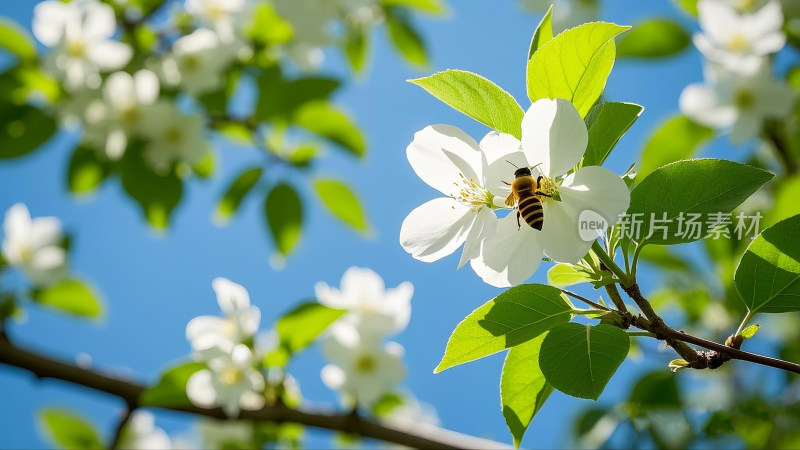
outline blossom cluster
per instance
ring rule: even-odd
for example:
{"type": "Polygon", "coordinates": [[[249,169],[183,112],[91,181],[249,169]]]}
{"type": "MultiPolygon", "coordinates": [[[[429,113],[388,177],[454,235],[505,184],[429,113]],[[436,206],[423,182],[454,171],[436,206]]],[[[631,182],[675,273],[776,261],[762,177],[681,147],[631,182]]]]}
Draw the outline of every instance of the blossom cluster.
{"type": "Polygon", "coordinates": [[[579,167],[588,144],[588,131],[585,123],[572,103],[563,99],[540,99],[533,104],[523,117],[521,141],[510,135],[492,131],[479,144],[458,128],[442,125],[430,126],[417,133],[407,152],[410,164],[420,178],[446,196],[425,203],[411,212],[402,224],[399,243],[416,259],[429,263],[451,254],[464,244],[459,267],[469,262],[474,271],[487,283],[499,287],[518,285],[530,278],[539,266],[543,254],[558,262],[576,263],[586,255],[594,241],[582,238],[579,228],[581,213],[589,209],[600,215],[608,226],[614,226],[619,215],[628,209],[631,193],[622,178],[609,170],[595,166],[579,167]],[[530,167],[542,204],[544,220],[540,231],[529,226],[516,209],[499,218],[497,212],[515,206],[515,200],[509,197],[517,168],[530,167]]]}
{"type": "Polygon", "coordinates": [[[767,120],[784,118],[791,113],[795,100],[794,93],[788,84],[774,78],[771,56],[781,50],[787,41],[783,31],[784,19],[781,4],[778,0],[766,2],[745,2],[722,0],[700,0],[697,6],[702,32],[695,35],[694,42],[705,58],[705,83],[692,84],[683,91],[679,102],[682,112],[693,120],[703,125],[730,132],[731,141],[738,144],[757,137],[763,132],[767,120]]]}
{"type": "Polygon", "coordinates": [[[619,216],[615,232],[619,237],[632,239],[638,241],[655,236],[664,239],[671,237],[677,237],[689,240],[697,240],[702,238],[715,240],[723,238],[730,239],[733,234],[739,241],[748,236],[753,239],[758,236],[760,229],[760,222],[763,217],[759,211],[750,216],[741,211],[735,216],[736,221],[734,226],[732,213],[718,212],[704,214],[700,213],[688,213],[680,212],[678,216],[671,219],[666,212],[661,214],[651,213],[648,221],[642,213],[624,213],[619,216]],[[670,227],[674,224],[678,227],[671,232],[670,227]]]}
{"type": "Polygon", "coordinates": [[[68,274],[68,255],[64,243],[65,238],[62,232],[60,219],[53,217],[42,217],[32,218],[28,209],[24,204],[18,203],[11,207],[5,214],[4,227],[4,238],[2,242],[2,256],[10,267],[20,269],[25,275],[34,287],[46,287],[57,283],[65,278],[68,274]]]}

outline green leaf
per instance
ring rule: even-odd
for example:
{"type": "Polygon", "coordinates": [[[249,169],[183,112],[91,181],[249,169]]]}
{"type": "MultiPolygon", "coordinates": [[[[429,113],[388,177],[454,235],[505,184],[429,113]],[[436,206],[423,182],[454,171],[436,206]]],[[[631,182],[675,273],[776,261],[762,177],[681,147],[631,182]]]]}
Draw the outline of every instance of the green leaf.
{"type": "Polygon", "coordinates": [[[500,385],[502,410],[508,427],[513,437],[515,447],[519,448],[523,436],[533,418],[543,405],[553,390],[552,386],[547,382],[539,366],[539,357],[541,346],[548,333],[545,333],[533,339],[510,349],[504,362],[500,385]]]}
{"type": "Polygon", "coordinates": [[[626,332],[619,328],[609,325],[601,324],[594,326],[571,323],[560,325],[552,329],[542,343],[539,360],[540,367],[548,382],[556,389],[566,394],[576,397],[597,400],[608,382],[626,357],[630,346],[630,340],[626,332]]]}
{"type": "Polygon", "coordinates": [[[388,7],[402,7],[416,10],[423,12],[434,14],[443,14],[446,10],[444,3],[440,0],[380,0],[381,4],[388,7]]]}
{"type": "Polygon", "coordinates": [[[144,162],[142,153],[129,148],[123,157],[120,172],[122,187],[140,206],[149,224],[157,230],[163,230],[168,227],[171,215],[175,207],[181,202],[183,183],[173,171],[165,174],[156,173],[144,162]]]}
{"type": "Polygon", "coordinates": [[[330,308],[315,302],[308,302],[300,305],[285,314],[277,321],[276,328],[281,344],[292,353],[296,353],[306,348],[317,339],[319,335],[347,311],[330,308]]]}
{"type": "Polygon", "coordinates": [[[298,109],[293,118],[293,123],[303,128],[338,144],[359,158],[366,154],[366,143],[359,129],[346,114],[327,102],[321,101],[306,104],[298,109]]]}
{"type": "Polygon", "coordinates": [[[451,367],[485,357],[526,342],[542,334],[555,326],[568,322],[571,316],[571,307],[559,289],[550,286],[535,284],[528,284],[510,288],[468,315],[455,329],[449,339],[444,356],[433,373],[438,373],[451,367]]]}
{"type": "Polygon", "coordinates": [[[345,53],[352,69],[357,73],[361,73],[365,68],[369,51],[369,37],[367,33],[368,29],[362,26],[349,26],[345,35],[344,45],[345,53]]]}
{"type": "Polygon", "coordinates": [[[90,318],[98,318],[102,316],[103,312],[103,307],[101,302],[91,287],[79,280],[73,279],[69,279],[43,289],[36,290],[32,293],[33,300],[37,303],[49,308],[62,312],[76,316],[90,318]]]}
{"type": "Polygon", "coordinates": [[[696,159],[673,163],[660,168],[649,175],[636,186],[632,192],[628,215],[633,223],[633,214],[638,214],[636,221],[641,223],[639,232],[633,237],[636,241],[660,245],[670,245],[691,242],[705,237],[713,224],[713,220],[708,220],[710,214],[730,212],[773,178],[773,174],[754,167],[726,160],[706,159],[696,159]],[[693,216],[699,225],[694,227],[687,223],[693,216]],[[653,236],[647,237],[652,222],[655,226],[653,236]],[[678,218],[684,212],[683,222],[678,218]],[[651,221],[654,216],[656,222],[651,221]]]}
{"type": "Polygon", "coordinates": [[[682,115],[677,115],[664,122],[650,138],[645,145],[642,156],[642,163],[636,180],[641,181],[652,172],[663,165],[691,157],[707,141],[712,138],[714,133],[712,129],[699,125],[682,115]]]}
{"type": "Polygon", "coordinates": [[[734,284],[739,294],[748,308],[751,315],[758,313],[778,313],[800,311],[800,239],[800,214],[780,222],[764,230],[750,245],[742,257],[734,277],[734,284]]]}
{"type": "Polygon", "coordinates": [[[60,448],[71,450],[84,450],[105,448],[97,432],[89,421],[82,416],[70,411],[64,409],[48,408],[39,412],[38,417],[39,424],[51,441],[60,448]]]}
{"type": "Polygon", "coordinates": [[[536,51],[552,40],[554,36],[552,22],[553,5],[551,5],[537,27],[532,38],[528,54],[528,62],[530,60],[536,51]]]}
{"type": "Polygon", "coordinates": [[[521,124],[524,114],[523,110],[511,95],[489,80],[471,72],[456,70],[448,70],[430,76],[408,81],[421,87],[438,99],[460,112],[495,130],[521,138],[521,124]]]}
{"type": "Polygon", "coordinates": [[[371,406],[371,410],[372,414],[378,417],[388,417],[397,407],[401,406],[405,403],[404,398],[396,393],[390,392],[385,394],[371,406]]]}
{"type": "Polygon", "coordinates": [[[139,401],[142,406],[165,407],[171,407],[190,406],[191,403],[186,394],[186,386],[189,379],[193,374],[205,368],[205,364],[198,362],[186,362],[166,369],[161,375],[157,383],[143,391],[140,397],[139,401]]]}
{"type": "Polygon", "coordinates": [[[582,161],[582,166],[602,165],[613,149],[624,135],[638,119],[644,110],[642,106],[630,103],[603,102],[596,105],[586,117],[586,121],[589,134],[589,142],[582,161]]]}
{"type": "Polygon", "coordinates": [[[770,210],[766,212],[762,223],[764,227],[769,226],[800,213],[800,202],[797,201],[800,199],[800,175],[797,175],[780,180],[780,185],[776,180],[774,192],[774,202],[770,210]]]}
{"type": "Polygon", "coordinates": [[[337,79],[322,77],[307,77],[290,80],[284,78],[279,69],[273,69],[265,72],[258,80],[259,92],[259,98],[256,106],[255,117],[261,120],[288,119],[302,106],[308,103],[327,99],[341,85],[337,79]]]}
{"type": "Polygon", "coordinates": [[[301,200],[294,188],[287,184],[281,183],[274,187],[267,196],[265,204],[265,211],[267,222],[275,242],[280,253],[285,256],[292,252],[299,240],[301,233],[303,216],[301,200]]]}
{"type": "Polygon", "coordinates": [[[548,272],[548,283],[553,286],[560,288],[562,288],[577,284],[593,281],[589,274],[583,271],[579,270],[574,266],[570,264],[555,264],[548,272]]]}
{"type": "Polygon", "coordinates": [[[425,44],[421,35],[415,28],[407,16],[403,14],[396,14],[393,10],[389,10],[386,16],[386,29],[391,42],[408,63],[421,68],[427,67],[428,59],[425,44]]]}
{"type": "Polygon", "coordinates": [[[255,43],[267,45],[273,45],[287,43],[292,39],[293,31],[291,24],[279,16],[274,9],[269,3],[259,3],[255,10],[252,24],[248,31],[249,38],[255,43]]]}
{"type": "Polygon", "coordinates": [[[758,331],[759,331],[760,327],[758,324],[754,324],[749,326],[742,330],[741,335],[743,339],[750,339],[755,336],[758,331]]]}
{"type": "Polygon", "coordinates": [[[682,407],[682,401],[678,385],[675,376],[670,372],[662,370],[657,370],[646,374],[639,379],[634,385],[630,393],[629,402],[633,405],[646,411],[653,409],[677,409],[682,407]]]}
{"type": "Polygon", "coordinates": [[[635,25],[630,32],[622,36],[617,45],[617,57],[622,58],[659,58],[674,55],[686,49],[691,43],[691,36],[678,24],[673,21],[665,19],[650,19],[635,25]]]}
{"type": "Polygon", "coordinates": [[[369,229],[369,223],[358,199],[351,189],[345,184],[334,179],[326,178],[317,178],[314,182],[314,186],[317,193],[329,212],[360,232],[367,232],[369,229]]]}
{"type": "Polygon", "coordinates": [[[47,115],[41,110],[29,105],[21,105],[5,104],[0,109],[0,160],[20,157],[35,150],[48,141],[57,131],[57,125],[55,119],[47,115]]]}
{"type": "Polygon", "coordinates": [[[582,116],[586,116],[603,91],[614,63],[615,53],[614,37],[631,28],[603,22],[596,22],[582,25],[565,31],[546,44],[533,55],[528,64],[527,73],[528,96],[532,102],[545,98],[563,98],[571,101],[582,116]]]}
{"type": "Polygon", "coordinates": [[[95,150],[84,146],[78,146],[73,153],[69,165],[67,175],[67,183],[69,191],[75,195],[81,196],[93,193],[108,176],[110,172],[110,168],[106,162],[99,159],[95,150]]]}
{"type": "Polygon", "coordinates": [[[0,48],[4,49],[22,60],[34,60],[36,57],[35,45],[32,38],[25,29],[15,22],[4,18],[0,20],[0,48]]]}
{"type": "Polygon", "coordinates": [[[259,167],[254,167],[241,172],[233,181],[229,186],[222,198],[217,205],[215,218],[223,222],[228,221],[237,211],[243,199],[252,189],[262,176],[263,170],[259,167]]]}
{"type": "Polygon", "coordinates": [[[672,0],[675,2],[686,12],[693,16],[698,16],[698,11],[697,6],[698,0],[672,0]]]}

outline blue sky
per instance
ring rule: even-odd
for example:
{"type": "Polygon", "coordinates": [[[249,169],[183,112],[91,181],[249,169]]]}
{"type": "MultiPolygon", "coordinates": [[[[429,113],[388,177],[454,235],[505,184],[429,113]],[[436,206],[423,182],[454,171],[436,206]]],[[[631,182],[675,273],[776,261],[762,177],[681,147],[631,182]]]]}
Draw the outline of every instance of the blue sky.
{"type": "MultiPolygon", "coordinates": [[[[457,272],[457,255],[429,265],[410,258],[397,243],[401,222],[412,209],[438,194],[415,176],[404,153],[415,132],[430,124],[444,123],[459,126],[478,140],[487,132],[485,127],[453,111],[405,80],[452,67],[477,72],[508,90],[526,107],[524,66],[529,41],[540,16],[523,13],[516,1],[453,0],[448,18],[418,20],[430,49],[432,66],[424,72],[408,68],[390,49],[382,33],[376,33],[372,64],[366,77],[348,84],[336,101],[352,114],[363,129],[369,144],[369,157],[359,163],[332,148],[313,172],[348,179],[361,195],[376,233],[368,240],[351,233],[322,210],[301,174],[283,170],[266,173],[299,186],[308,206],[302,244],[283,269],[275,272],[268,263],[272,248],[267,235],[260,201],[253,197],[227,227],[219,228],[210,221],[214,205],[233,175],[259,158],[255,151],[231,146],[218,139],[219,172],[210,180],[191,182],[167,235],[155,235],[144,223],[137,208],[112,181],[90,199],[75,199],[66,192],[64,175],[75,136],[64,132],[33,155],[0,164],[0,212],[17,202],[25,202],[35,216],[56,215],[75,236],[72,265],[76,273],[93,281],[106,300],[107,314],[101,323],[87,323],[31,308],[26,322],[11,327],[12,336],[20,342],[65,358],[81,353],[89,354],[98,366],[152,381],[163,367],[189,354],[184,332],[186,323],[197,315],[218,313],[210,280],[221,275],[244,285],[263,312],[264,328],[295,303],[312,296],[315,281],[336,285],[348,266],[372,267],[392,287],[407,279],[416,286],[410,327],[395,339],[405,346],[409,376],[403,385],[423,401],[435,406],[445,427],[510,443],[500,408],[498,387],[503,355],[497,355],[435,375],[431,372],[441,358],[449,333],[464,316],[500,292],[484,283],[467,267],[457,272]]],[[[617,62],[606,91],[608,99],[643,104],[646,111],[609,160],[608,167],[621,173],[637,158],[644,141],[658,123],[677,111],[678,97],[683,87],[702,78],[698,52],[690,50],[675,58],[654,62],[617,62]]],[[[112,398],[53,381],[38,381],[25,373],[0,367],[0,447],[41,447],[45,443],[35,424],[35,411],[48,406],[67,406],[89,417],[107,434],[123,404],[112,398]]],[[[555,393],[530,427],[524,447],[547,448],[568,443],[572,412],[590,403],[555,393]]],[[[626,25],[654,16],[670,16],[693,28],[693,21],[679,12],[668,0],[647,1],[629,0],[606,2],[602,19],[626,25]]],[[[305,397],[314,402],[335,403],[337,397],[323,386],[318,375],[324,362],[315,348],[294,361],[291,372],[299,381],[305,397]]],[[[649,365],[627,360],[599,401],[610,405],[622,400],[633,377],[649,365]]],[[[0,4],[0,12],[30,27],[33,0],[0,4]]],[[[191,426],[185,415],[157,413],[158,424],[173,433],[191,426]]],[[[711,149],[739,160],[746,149],[731,149],[723,143],[711,149]]],[[[334,74],[344,71],[340,55],[330,54],[327,66],[334,74]]],[[[327,432],[312,432],[314,446],[328,445],[327,432]]],[[[546,270],[541,268],[532,281],[546,282],[546,270]]],[[[664,353],[657,362],[662,365],[671,358],[664,353]]],[[[580,292],[596,297],[589,287],[580,292]]]]}

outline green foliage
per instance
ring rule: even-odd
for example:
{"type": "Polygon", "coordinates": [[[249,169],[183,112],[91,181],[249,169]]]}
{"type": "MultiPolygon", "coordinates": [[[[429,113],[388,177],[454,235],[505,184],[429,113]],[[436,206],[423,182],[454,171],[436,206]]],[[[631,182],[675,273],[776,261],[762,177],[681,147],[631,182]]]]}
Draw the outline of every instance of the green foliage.
{"type": "Polygon", "coordinates": [[[292,26],[275,12],[273,6],[268,3],[259,3],[255,9],[252,24],[248,31],[248,35],[254,43],[265,45],[272,45],[285,43],[290,41],[293,35],[292,26]]]}
{"type": "Polygon", "coordinates": [[[93,193],[108,176],[110,172],[110,167],[106,162],[99,159],[95,150],[81,145],[76,148],[71,157],[67,173],[67,185],[70,192],[75,195],[85,195],[93,193]]]}
{"type": "Polygon", "coordinates": [[[679,6],[688,13],[693,16],[698,16],[698,11],[697,6],[698,0],[672,0],[679,6]]]}
{"type": "Polygon", "coordinates": [[[532,102],[545,98],[562,98],[572,101],[582,117],[586,116],[603,91],[615,60],[615,49],[614,38],[630,28],[602,22],[595,22],[582,25],[568,30],[558,35],[535,53],[528,63],[527,78],[528,95],[532,102]]]}
{"type": "Polygon", "coordinates": [[[510,349],[507,355],[503,368],[500,385],[502,409],[507,425],[513,436],[515,447],[519,448],[523,436],[533,418],[543,405],[553,390],[552,386],[546,380],[539,366],[539,356],[541,347],[547,332],[533,339],[510,349]]]}
{"type": "MultiPolygon", "coordinates": [[[[530,46],[529,45],[528,60],[530,61],[536,51],[537,51],[553,39],[554,35],[553,31],[552,22],[553,5],[551,5],[547,12],[543,17],[536,29],[532,38],[530,46]]],[[[528,75],[531,72],[527,71],[528,75]]]]}
{"type": "Polygon", "coordinates": [[[243,199],[252,189],[260,179],[263,173],[263,169],[259,167],[254,167],[243,171],[234,179],[217,205],[216,212],[216,218],[224,222],[228,221],[237,211],[243,199]]]}
{"type": "Polygon", "coordinates": [[[123,157],[120,167],[120,174],[122,186],[129,196],[139,204],[149,224],[157,230],[165,230],[169,225],[171,214],[182,198],[183,188],[180,178],[172,171],[162,174],[154,172],[146,163],[141,152],[136,149],[129,148],[123,157]]]}
{"type": "Polygon", "coordinates": [[[97,432],[89,421],[85,418],[73,412],[64,409],[48,408],[39,412],[38,418],[40,426],[52,442],[60,448],[68,450],[87,450],[105,448],[97,432]]]}
{"type": "Polygon", "coordinates": [[[445,5],[442,0],[380,0],[381,4],[388,7],[403,7],[417,10],[421,12],[425,12],[433,14],[443,14],[446,10],[445,5]]]}
{"type": "Polygon", "coordinates": [[[28,105],[5,104],[0,106],[0,160],[20,157],[36,150],[51,138],[57,130],[57,125],[55,120],[38,108],[28,105]]]}
{"type": "Polygon", "coordinates": [[[736,271],[734,280],[736,288],[749,310],[751,315],[759,312],[766,313],[778,313],[800,311],[800,240],[800,216],[794,216],[767,229],[752,242],[743,256],[736,271]]]}
{"type": "Polygon", "coordinates": [[[512,96],[498,86],[487,79],[473,73],[459,70],[448,70],[430,76],[409,81],[421,87],[438,99],[455,109],[493,129],[521,138],[521,124],[524,114],[523,110],[512,96]]]}
{"type": "Polygon", "coordinates": [[[637,24],[632,28],[630,32],[621,37],[617,45],[617,57],[622,58],[659,58],[674,55],[686,49],[691,43],[691,36],[678,24],[671,20],[665,19],[650,19],[637,24]]]}
{"type": "Polygon", "coordinates": [[[164,407],[171,407],[190,406],[191,403],[186,394],[186,386],[189,379],[193,374],[205,368],[205,364],[198,362],[186,362],[171,367],[163,371],[157,383],[143,391],[139,400],[141,405],[145,406],[164,407]]]}
{"type": "Polygon", "coordinates": [[[750,339],[754,337],[758,331],[759,331],[760,327],[757,323],[753,325],[749,326],[742,330],[741,335],[743,339],[750,339]]]}
{"type": "Polygon", "coordinates": [[[524,343],[540,335],[555,326],[568,322],[571,316],[571,306],[558,289],[547,285],[529,284],[510,288],[468,315],[454,330],[447,344],[444,356],[434,372],[437,373],[454,366],[475,360],[524,343]]]}
{"type": "Polygon", "coordinates": [[[548,272],[548,283],[553,286],[561,288],[567,287],[573,285],[591,281],[591,277],[587,272],[580,270],[573,265],[567,264],[555,264],[548,272]]]}
{"type": "Polygon", "coordinates": [[[682,408],[682,402],[678,385],[675,376],[671,373],[662,369],[647,373],[636,382],[631,390],[629,400],[630,406],[641,410],[658,409],[677,409],[682,408]]]}
{"type": "Polygon", "coordinates": [[[293,354],[300,352],[310,345],[332,324],[344,314],[346,310],[333,309],[315,302],[307,302],[296,307],[281,317],[275,325],[279,340],[279,346],[264,357],[264,365],[271,367],[281,367],[286,365],[293,354]]]}
{"type": "Polygon", "coordinates": [[[303,217],[302,204],[299,196],[290,185],[282,183],[275,186],[266,197],[265,208],[265,213],[268,225],[279,252],[285,256],[292,252],[299,240],[301,235],[303,217]]]}
{"type": "Polygon", "coordinates": [[[372,414],[379,417],[388,417],[396,407],[402,406],[405,402],[401,395],[391,392],[386,394],[385,394],[377,401],[372,405],[371,410],[372,414]]]}
{"type": "Polygon", "coordinates": [[[15,22],[5,19],[0,19],[0,48],[12,54],[21,60],[34,60],[36,57],[36,52],[35,45],[32,38],[25,29],[20,26],[15,22]]]}
{"type": "Polygon", "coordinates": [[[366,143],[359,129],[347,115],[328,102],[321,101],[309,103],[299,108],[293,117],[292,122],[296,125],[332,141],[338,144],[359,158],[366,154],[366,143]]]}
{"type": "Polygon", "coordinates": [[[362,72],[366,66],[367,59],[369,51],[369,43],[368,30],[361,26],[349,26],[346,32],[344,44],[344,49],[349,63],[353,70],[358,73],[362,72]]]}
{"type": "Polygon", "coordinates": [[[409,18],[406,14],[402,14],[394,8],[387,9],[386,22],[386,29],[390,40],[407,62],[414,66],[422,68],[426,67],[428,63],[427,53],[423,39],[421,35],[415,28],[409,18]]]}
{"type": "Polygon", "coordinates": [[[545,338],[540,351],[539,362],[542,372],[553,387],[566,394],[576,397],[597,400],[608,382],[626,357],[630,346],[630,339],[624,330],[611,325],[601,324],[595,326],[572,323],[566,323],[553,328],[545,338]]]}
{"type": "Polygon", "coordinates": [[[664,165],[693,156],[704,143],[713,137],[714,131],[707,127],[699,125],[682,115],[677,115],[664,122],[650,138],[643,149],[641,166],[638,171],[639,182],[656,169],[664,165]]]}
{"type": "Polygon", "coordinates": [[[103,307],[101,302],[92,288],[84,282],[74,279],[69,279],[45,288],[34,290],[32,293],[32,297],[35,302],[48,308],[79,317],[90,318],[100,318],[103,314],[103,307]]]}
{"type": "Polygon", "coordinates": [[[347,224],[357,230],[363,233],[369,231],[369,224],[364,211],[358,199],[351,189],[345,184],[337,180],[329,178],[317,178],[314,182],[314,187],[318,195],[328,211],[347,224]]]}
{"type": "Polygon", "coordinates": [[[582,166],[602,165],[618,142],[638,119],[644,110],[642,106],[630,103],[602,102],[593,107],[585,119],[589,134],[589,142],[582,161],[582,166]]]}
{"type": "MultiPolygon", "coordinates": [[[[690,242],[705,237],[710,228],[710,224],[703,215],[715,213],[728,213],[738,206],[751,195],[774,177],[771,173],[754,167],[730,161],[711,159],[696,159],[673,163],[660,168],[652,173],[639,183],[631,193],[631,201],[628,214],[640,214],[642,234],[637,238],[641,242],[662,245],[669,245],[690,242]],[[678,235],[679,227],[683,225],[678,219],[680,213],[689,214],[701,214],[699,238],[693,233],[678,235]],[[664,219],[664,212],[669,223],[655,225],[665,227],[667,233],[656,227],[652,236],[647,237],[653,215],[658,222],[664,219]]],[[[682,232],[688,231],[684,225],[682,232]]]]}
{"type": "Polygon", "coordinates": [[[328,99],[332,93],[340,87],[340,82],[336,79],[325,77],[306,77],[289,80],[283,77],[279,69],[273,68],[258,78],[259,96],[256,106],[255,117],[261,120],[274,120],[278,119],[289,120],[300,107],[308,103],[328,99]]]}

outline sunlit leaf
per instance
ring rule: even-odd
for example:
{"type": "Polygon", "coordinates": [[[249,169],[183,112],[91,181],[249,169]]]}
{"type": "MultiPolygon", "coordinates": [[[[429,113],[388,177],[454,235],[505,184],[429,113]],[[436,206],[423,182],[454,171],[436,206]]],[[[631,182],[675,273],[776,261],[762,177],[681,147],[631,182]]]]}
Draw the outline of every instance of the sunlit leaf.
{"type": "Polygon", "coordinates": [[[682,115],[677,115],[662,123],[650,138],[644,147],[641,165],[638,171],[637,182],[639,182],[656,169],[666,164],[692,157],[703,144],[713,137],[713,130],[707,127],[699,125],[682,115]]]}
{"type": "Polygon", "coordinates": [[[29,153],[37,149],[50,139],[56,133],[57,127],[56,120],[37,108],[29,105],[13,105],[7,104],[0,107],[0,159],[16,158],[29,153]]]}
{"type": "Polygon", "coordinates": [[[301,234],[303,215],[300,197],[290,185],[282,183],[275,186],[267,196],[265,204],[265,211],[267,222],[279,252],[285,256],[292,252],[299,240],[301,234]]]}
{"type": "Polygon", "coordinates": [[[279,319],[275,327],[281,344],[291,352],[296,353],[306,348],[318,338],[329,326],[343,315],[347,311],[331,308],[315,302],[307,302],[294,308],[279,319]]]}
{"type": "Polygon", "coordinates": [[[22,60],[32,60],[36,58],[36,54],[35,45],[32,38],[26,30],[13,21],[6,19],[0,19],[0,48],[9,52],[22,60]]]}
{"type": "Polygon", "coordinates": [[[394,13],[394,10],[390,10],[386,17],[386,27],[390,40],[394,46],[410,64],[419,67],[423,67],[427,66],[428,60],[425,44],[421,35],[406,15],[394,13]]]}
{"type": "Polygon", "coordinates": [[[271,69],[258,78],[259,96],[256,106],[255,117],[262,120],[267,120],[279,118],[288,119],[294,114],[297,109],[308,103],[326,99],[340,86],[340,82],[336,79],[324,77],[305,77],[294,79],[285,79],[278,69],[271,69]]]}
{"type": "Polygon", "coordinates": [[[76,413],[64,409],[48,408],[39,412],[38,417],[40,426],[51,441],[60,448],[71,450],[88,450],[105,448],[97,432],[91,423],[84,417],[76,413]]]}
{"type": "Polygon", "coordinates": [[[627,33],[621,37],[617,45],[617,57],[622,58],[659,58],[674,55],[686,49],[691,43],[691,36],[678,24],[671,20],[665,19],[650,19],[637,24],[627,33]]]}
{"type": "Polygon", "coordinates": [[[637,120],[644,110],[642,106],[630,103],[603,102],[596,105],[586,117],[586,121],[589,134],[589,142],[582,162],[582,166],[602,165],[618,142],[637,120]]]}
{"type": "Polygon", "coordinates": [[[68,187],[70,192],[76,195],[86,195],[95,191],[99,186],[109,175],[110,168],[106,161],[99,159],[96,150],[83,146],[78,146],[73,153],[68,167],[67,178],[68,187]]]}
{"type": "Polygon", "coordinates": [[[366,143],[359,129],[346,114],[327,102],[313,102],[300,107],[292,118],[294,124],[332,141],[338,144],[358,157],[362,157],[366,152],[366,143]]]}
{"type": "Polygon", "coordinates": [[[421,12],[425,12],[433,14],[443,14],[446,10],[445,5],[442,0],[380,0],[381,4],[388,7],[401,7],[413,9],[421,12]]]}
{"type": "Polygon", "coordinates": [[[244,198],[261,178],[263,171],[260,167],[255,167],[246,170],[237,175],[226,191],[224,195],[217,205],[216,212],[216,218],[224,222],[228,220],[235,214],[244,198]]]}
{"type": "Polygon", "coordinates": [[[146,406],[171,407],[190,406],[191,403],[186,393],[186,385],[190,377],[196,372],[205,368],[205,364],[198,362],[186,362],[169,368],[163,371],[157,383],[143,391],[139,401],[141,405],[146,406]]]}
{"type": "Polygon", "coordinates": [[[291,24],[279,16],[274,9],[269,3],[260,2],[254,9],[252,24],[248,31],[249,37],[256,43],[268,45],[282,44],[290,41],[293,35],[293,30],[291,24]]]}
{"type": "Polygon", "coordinates": [[[79,280],[73,279],[69,279],[48,287],[34,291],[32,296],[35,302],[46,307],[69,314],[80,317],[95,318],[102,316],[103,312],[102,304],[95,292],[90,286],[79,280]]]}
{"type": "Polygon", "coordinates": [[[364,232],[368,231],[369,225],[364,211],[358,198],[347,185],[334,179],[326,178],[319,178],[314,181],[314,186],[317,193],[325,206],[333,215],[352,227],[359,231],[364,232]]]}
{"type": "Polygon", "coordinates": [[[552,22],[553,5],[551,5],[537,27],[535,31],[529,47],[528,60],[530,60],[535,52],[553,39],[554,36],[552,22]]]}
{"type": "Polygon", "coordinates": [[[358,73],[363,72],[368,58],[369,48],[369,37],[366,29],[362,26],[349,26],[346,31],[344,43],[345,53],[352,69],[358,73]]]}
{"type": "Polygon", "coordinates": [[[182,182],[174,172],[170,172],[163,174],[157,173],[146,164],[140,152],[129,149],[123,157],[120,167],[121,182],[124,189],[140,206],[149,224],[157,230],[165,230],[169,225],[170,217],[175,208],[181,201],[183,190],[182,182]]]}

